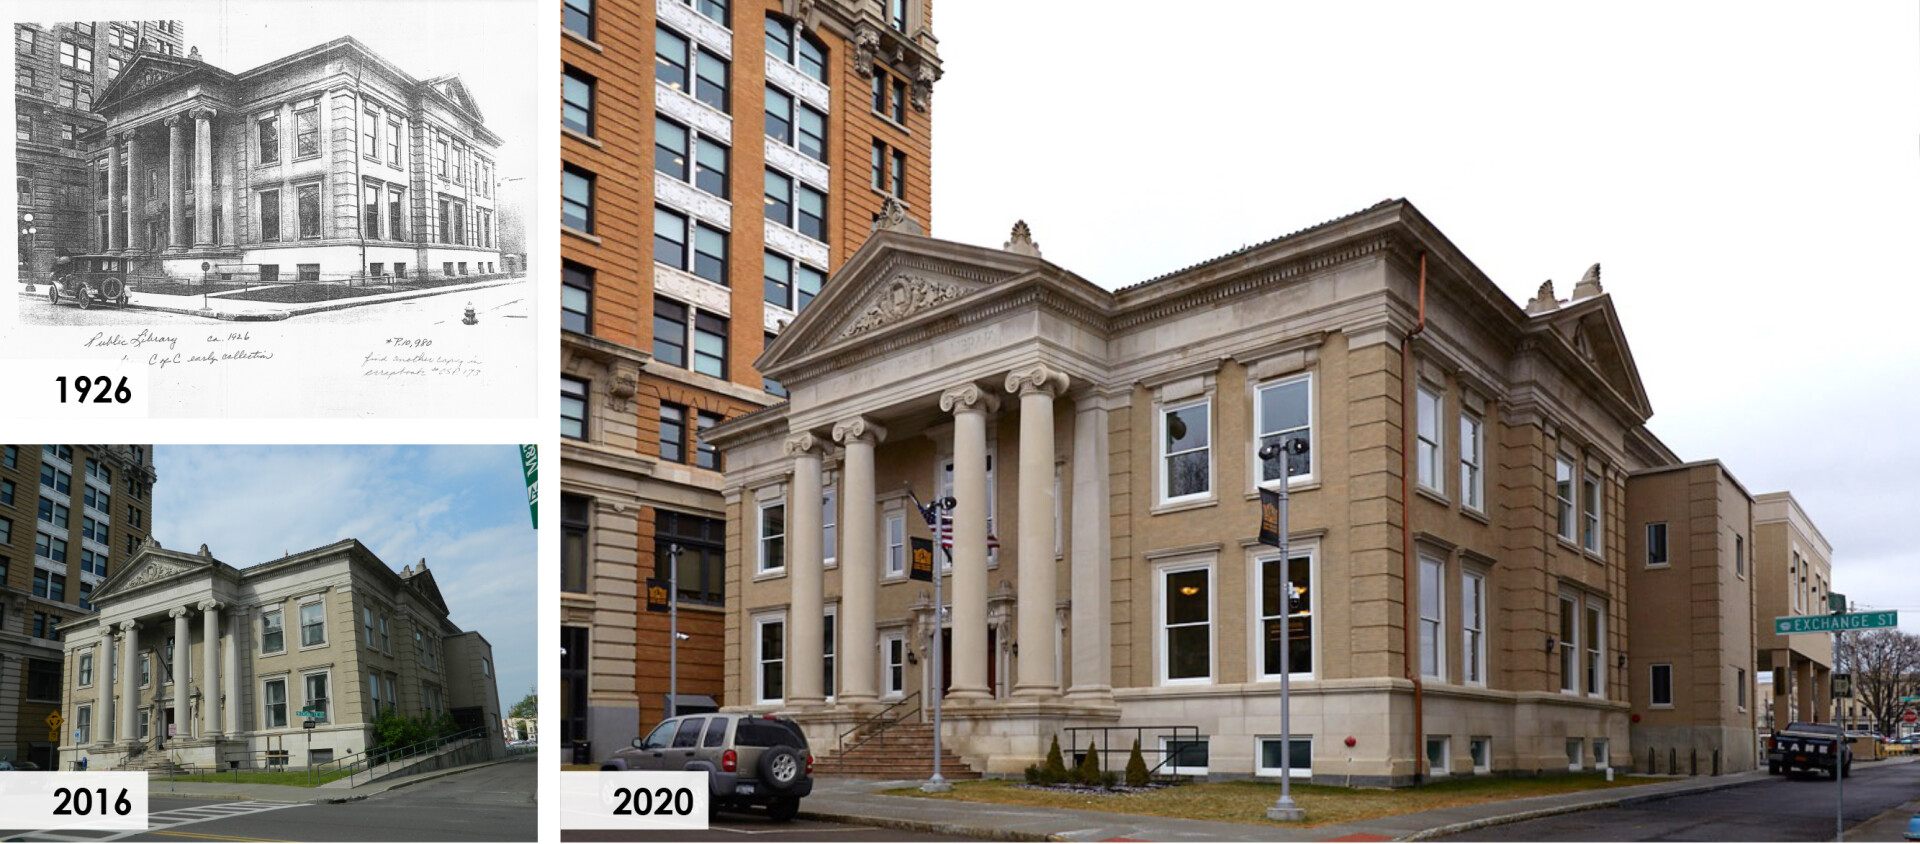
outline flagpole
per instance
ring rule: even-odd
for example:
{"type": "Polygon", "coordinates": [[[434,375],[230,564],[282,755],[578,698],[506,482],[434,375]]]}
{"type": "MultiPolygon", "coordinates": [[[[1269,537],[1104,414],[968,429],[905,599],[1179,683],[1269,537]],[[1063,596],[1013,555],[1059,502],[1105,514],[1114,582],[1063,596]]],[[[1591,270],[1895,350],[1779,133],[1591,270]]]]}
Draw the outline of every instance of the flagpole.
{"type": "MultiPolygon", "coordinates": [[[[940,765],[942,754],[942,713],[943,691],[940,687],[944,675],[941,643],[943,602],[942,589],[944,574],[936,562],[933,567],[933,614],[934,624],[929,646],[932,678],[928,685],[933,711],[933,742],[932,775],[919,789],[925,793],[949,793],[953,787],[941,774],[940,765]]],[[[908,491],[916,507],[932,529],[935,545],[945,552],[951,567],[952,551],[946,540],[946,520],[938,514],[938,510],[951,510],[954,505],[953,498],[936,499],[932,504],[922,505],[909,486],[908,491]]]]}

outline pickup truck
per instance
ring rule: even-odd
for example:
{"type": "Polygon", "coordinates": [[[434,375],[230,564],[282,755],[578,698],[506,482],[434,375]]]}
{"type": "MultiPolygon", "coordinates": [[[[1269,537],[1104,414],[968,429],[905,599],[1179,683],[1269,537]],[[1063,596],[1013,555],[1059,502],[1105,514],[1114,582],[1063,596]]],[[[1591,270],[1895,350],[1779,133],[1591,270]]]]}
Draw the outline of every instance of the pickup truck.
{"type": "Polygon", "coordinates": [[[1853,753],[1846,743],[1843,731],[1835,725],[1801,722],[1794,722],[1768,739],[1768,771],[1772,776],[1797,769],[1811,769],[1825,771],[1831,778],[1850,777],[1853,753]]]}

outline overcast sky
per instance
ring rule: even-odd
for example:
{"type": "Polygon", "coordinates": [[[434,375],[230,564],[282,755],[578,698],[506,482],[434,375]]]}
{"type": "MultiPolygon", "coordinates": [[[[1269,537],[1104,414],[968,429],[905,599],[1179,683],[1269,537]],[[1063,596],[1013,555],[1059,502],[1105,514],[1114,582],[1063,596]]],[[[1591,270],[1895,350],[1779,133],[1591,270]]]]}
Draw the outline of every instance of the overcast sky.
{"type": "Polygon", "coordinates": [[[1258,2],[1080,4],[969,0],[940,4],[935,20],[946,77],[935,86],[935,236],[999,247],[1015,219],[1025,219],[1048,259],[1113,289],[1396,197],[1408,198],[1518,303],[1549,278],[1564,299],[1587,266],[1599,261],[1656,413],[1649,427],[1686,460],[1720,458],[1753,494],[1790,489],[1834,547],[1835,587],[1862,605],[1903,609],[1903,628],[1920,633],[1920,498],[1912,490],[1920,465],[1920,347],[1914,310],[1920,236],[1920,12],[1913,3],[1787,4],[1296,3],[1258,2]]]}
{"type": "Polygon", "coordinates": [[[524,697],[536,679],[537,544],[526,501],[526,490],[516,446],[160,446],[155,447],[154,536],[168,549],[193,551],[204,543],[219,560],[240,569],[355,537],[396,572],[424,557],[458,627],[481,633],[493,647],[502,712],[524,697]]]}

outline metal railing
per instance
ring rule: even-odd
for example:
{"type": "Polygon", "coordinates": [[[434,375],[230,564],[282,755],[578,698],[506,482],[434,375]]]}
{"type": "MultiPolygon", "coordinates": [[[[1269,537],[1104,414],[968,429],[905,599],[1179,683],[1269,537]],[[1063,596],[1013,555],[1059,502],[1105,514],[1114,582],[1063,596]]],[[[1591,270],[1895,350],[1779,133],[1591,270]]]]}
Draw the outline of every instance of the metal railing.
{"type": "MultiPolygon", "coordinates": [[[[1061,730],[1068,735],[1069,745],[1064,752],[1078,761],[1085,756],[1086,750],[1080,743],[1081,733],[1100,734],[1094,751],[1099,758],[1101,770],[1116,770],[1108,761],[1113,752],[1127,756],[1131,754],[1131,745],[1115,748],[1110,734],[1133,732],[1133,740],[1142,744],[1142,754],[1159,753],[1163,756],[1159,762],[1149,767],[1148,774],[1150,778],[1170,779],[1185,775],[1175,772],[1163,773],[1161,769],[1171,764],[1176,769],[1180,766],[1175,762],[1188,747],[1205,745],[1197,725],[1143,725],[1135,726],[1071,727],[1061,730]],[[1147,747],[1144,738],[1147,734],[1168,738],[1167,748],[1147,747]]],[[[1123,757],[1121,768],[1127,763],[1123,757]]]]}
{"type": "Polygon", "coordinates": [[[852,752],[875,738],[879,738],[883,747],[885,734],[889,728],[918,713],[920,692],[916,691],[868,717],[838,736],[836,744],[838,755],[852,752]],[[850,747],[846,739],[870,728],[878,728],[857,738],[850,747]],[[896,710],[901,710],[911,702],[914,707],[894,714],[896,710]]]}
{"type": "Polygon", "coordinates": [[[451,749],[461,757],[460,765],[471,760],[467,750],[486,749],[490,758],[491,752],[487,747],[488,733],[484,725],[444,736],[436,737],[402,747],[386,749],[372,749],[353,754],[331,762],[309,766],[309,772],[325,781],[325,774],[345,772],[349,787],[353,786],[358,776],[365,774],[371,779],[375,768],[386,764],[389,768],[451,749]],[[452,746],[461,742],[468,743],[456,749],[452,746]]]}

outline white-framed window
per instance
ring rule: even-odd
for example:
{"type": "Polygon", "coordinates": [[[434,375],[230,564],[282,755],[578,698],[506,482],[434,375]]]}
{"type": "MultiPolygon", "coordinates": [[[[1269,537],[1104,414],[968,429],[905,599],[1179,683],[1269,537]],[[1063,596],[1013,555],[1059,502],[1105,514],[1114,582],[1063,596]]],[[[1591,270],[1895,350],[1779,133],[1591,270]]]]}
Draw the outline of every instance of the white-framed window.
{"type": "Polygon", "coordinates": [[[785,571],[785,549],[786,517],[784,498],[760,502],[758,506],[758,571],[763,574],[785,571]]]}
{"type": "Polygon", "coordinates": [[[264,680],[262,684],[262,725],[268,728],[284,728],[288,726],[289,711],[288,707],[287,678],[282,676],[264,680]]]}
{"type": "Polygon", "coordinates": [[[1743,535],[1735,534],[1734,539],[1734,563],[1736,576],[1745,578],[1745,543],[1743,535]]]}
{"type": "Polygon", "coordinates": [[[366,645],[370,648],[375,645],[375,615],[371,607],[363,607],[363,633],[366,645]]]}
{"type": "Polygon", "coordinates": [[[93,683],[94,657],[92,652],[88,651],[79,655],[78,674],[77,680],[79,688],[91,687],[93,683]]]}
{"type": "Polygon", "coordinates": [[[1557,519],[1556,526],[1559,537],[1570,542],[1575,540],[1574,509],[1574,465],[1564,458],[1555,458],[1555,494],[1557,502],[1557,519]]]}
{"type": "Polygon", "coordinates": [[[887,578],[903,577],[906,573],[906,534],[904,513],[895,512],[885,515],[886,546],[885,564],[883,576],[887,578]]]}
{"type": "Polygon", "coordinates": [[[139,687],[143,689],[150,687],[152,675],[152,656],[150,652],[142,652],[140,655],[139,666],[139,687]]]}
{"type": "Polygon", "coordinates": [[[324,603],[316,601],[300,605],[299,611],[301,631],[302,648],[321,646],[326,644],[326,635],[324,613],[324,603]]]}
{"type": "Polygon", "coordinates": [[[1649,706],[1657,708],[1670,708],[1674,705],[1672,664],[1656,663],[1650,665],[1649,689],[1650,693],[1649,706]]]}
{"type": "Polygon", "coordinates": [[[1461,499],[1466,507],[1478,511],[1485,511],[1484,488],[1484,470],[1485,450],[1483,424],[1482,419],[1472,414],[1463,412],[1460,417],[1460,431],[1461,499]]]}
{"type": "Polygon", "coordinates": [[[1283,741],[1281,736],[1256,736],[1256,776],[1281,776],[1283,763],[1292,777],[1312,777],[1311,763],[1313,737],[1309,735],[1292,735],[1289,741],[1283,741]]]}
{"type": "Polygon", "coordinates": [[[1568,770],[1576,772],[1583,770],[1585,761],[1585,737],[1571,737],[1565,740],[1565,746],[1568,764],[1568,770]]]}
{"type": "Polygon", "coordinates": [[[369,672],[369,682],[368,686],[371,706],[370,712],[376,715],[382,711],[382,705],[380,695],[380,679],[377,672],[369,672]]]}
{"type": "Polygon", "coordinates": [[[1157,592],[1156,613],[1159,628],[1158,645],[1159,678],[1162,685],[1205,684],[1213,682],[1214,631],[1212,621],[1214,614],[1213,566],[1211,562],[1171,565],[1161,568],[1156,579],[1157,592]]]}
{"type": "Polygon", "coordinates": [[[1486,736],[1471,737],[1469,745],[1474,774],[1485,774],[1491,772],[1491,736],[1486,736]]]}
{"type": "Polygon", "coordinates": [[[1668,525],[1664,522],[1646,523],[1646,566],[1650,568],[1657,567],[1669,566],[1668,535],[1668,525]]]}
{"type": "Polygon", "coordinates": [[[1420,622],[1419,633],[1421,676],[1445,680],[1447,675],[1444,642],[1444,599],[1445,561],[1422,553],[1419,559],[1419,604],[1420,622]]]}
{"type": "Polygon", "coordinates": [[[392,653],[389,619],[383,615],[379,620],[380,650],[387,655],[391,655],[392,653]]]}
{"type": "Polygon", "coordinates": [[[1256,439],[1253,450],[1258,464],[1257,478],[1262,486],[1270,486],[1281,477],[1280,456],[1270,460],[1260,460],[1257,455],[1260,448],[1271,443],[1286,443],[1296,439],[1305,439],[1310,447],[1306,454],[1294,454],[1283,449],[1282,455],[1287,462],[1287,476],[1290,483],[1310,481],[1315,475],[1315,455],[1312,449],[1313,417],[1313,389],[1311,372],[1259,385],[1255,398],[1255,423],[1256,439]]]}
{"type": "Polygon", "coordinates": [[[1604,769],[1610,767],[1610,741],[1605,738],[1596,738],[1591,741],[1593,765],[1597,769],[1604,769]]]}
{"type": "Polygon", "coordinates": [[[386,698],[391,706],[396,707],[400,706],[396,691],[396,679],[394,674],[389,674],[385,676],[386,698]]]}
{"type": "Polygon", "coordinates": [[[754,618],[754,656],[756,668],[754,686],[755,702],[762,705],[776,705],[784,703],[785,673],[786,614],[781,613],[754,618]]]}
{"type": "Polygon", "coordinates": [[[1601,489],[1599,480],[1590,472],[1584,475],[1582,481],[1582,544],[1585,549],[1594,553],[1601,553],[1603,541],[1601,530],[1601,489]]]}
{"type": "Polygon", "coordinates": [[[1585,618],[1584,640],[1586,657],[1585,678],[1587,695],[1594,697],[1604,697],[1606,692],[1605,635],[1605,605],[1592,597],[1587,597],[1584,604],[1585,618]]]}
{"type": "Polygon", "coordinates": [[[1161,736],[1159,740],[1161,756],[1167,761],[1161,768],[1162,772],[1178,776],[1203,776],[1208,773],[1209,755],[1209,738],[1204,736],[1197,738],[1183,736],[1161,736]]]}
{"type": "Polygon", "coordinates": [[[836,674],[837,604],[830,604],[825,607],[822,626],[823,637],[822,654],[822,686],[824,697],[830,703],[836,698],[837,679],[836,674]]]}
{"type": "Polygon", "coordinates": [[[1463,680],[1468,685],[1485,686],[1487,681],[1487,665],[1486,617],[1487,601],[1486,574],[1475,571],[1463,571],[1461,579],[1462,588],[1461,605],[1463,680]]]}
{"type": "Polygon", "coordinates": [[[151,712],[145,709],[141,709],[137,714],[138,729],[138,738],[143,741],[149,738],[151,726],[151,712]]]}
{"type": "Polygon", "coordinates": [[[1444,494],[1442,466],[1443,438],[1441,422],[1442,400],[1440,394],[1423,385],[1416,387],[1416,476],[1419,486],[1444,494]]]}
{"type": "MultiPolygon", "coordinates": [[[[999,554],[997,527],[997,507],[996,456],[994,446],[990,443],[985,456],[986,465],[987,513],[989,543],[988,548],[988,568],[997,567],[999,554]]],[[[953,496],[954,464],[949,454],[940,461],[941,468],[937,485],[937,497],[953,496]]],[[[936,554],[942,572],[952,571],[952,560],[936,547],[936,554]]]]}
{"type": "Polygon", "coordinates": [[[92,705],[80,705],[76,708],[75,721],[75,738],[76,744],[85,744],[91,741],[92,705]]]}
{"type": "Polygon", "coordinates": [[[1578,636],[1579,624],[1577,599],[1571,595],[1563,594],[1558,597],[1559,608],[1560,688],[1563,693],[1577,694],[1579,681],[1576,671],[1579,649],[1578,636]]]}
{"type": "Polygon", "coordinates": [[[1212,464],[1210,420],[1211,398],[1204,398],[1197,401],[1163,408],[1159,415],[1161,470],[1160,493],[1162,504],[1204,499],[1212,495],[1211,475],[1212,464]]]}
{"type": "Polygon", "coordinates": [[[823,489],[821,514],[822,528],[822,547],[823,565],[828,568],[837,565],[837,530],[838,502],[836,486],[827,486],[823,489]]]}
{"type": "Polygon", "coordinates": [[[883,697],[896,698],[903,696],[905,687],[906,655],[907,651],[904,633],[886,633],[881,636],[881,669],[882,673],[880,686],[883,697]]]}
{"type": "Polygon", "coordinates": [[[1314,611],[1317,604],[1317,547],[1308,544],[1289,546],[1289,562],[1283,574],[1278,556],[1270,554],[1251,561],[1257,581],[1253,590],[1254,612],[1259,622],[1250,632],[1250,652],[1254,654],[1256,678],[1262,681],[1277,681],[1281,675],[1280,623],[1288,623],[1288,669],[1292,679],[1311,679],[1315,676],[1318,639],[1314,611]],[[1286,608],[1285,591],[1290,582],[1298,598],[1298,606],[1289,613],[1286,608]]]}
{"type": "Polygon", "coordinates": [[[1740,667],[1735,667],[1735,674],[1736,704],[1739,711],[1746,712],[1748,705],[1749,685],[1747,681],[1747,669],[1740,667]]]}
{"type": "Polygon", "coordinates": [[[324,722],[332,721],[329,696],[330,672],[323,671],[304,674],[302,680],[303,701],[302,710],[321,713],[321,717],[312,720],[324,722]]]}
{"type": "Polygon", "coordinates": [[[1425,740],[1425,750],[1429,776],[1442,776],[1450,774],[1450,736],[1427,736],[1425,740]]]}

